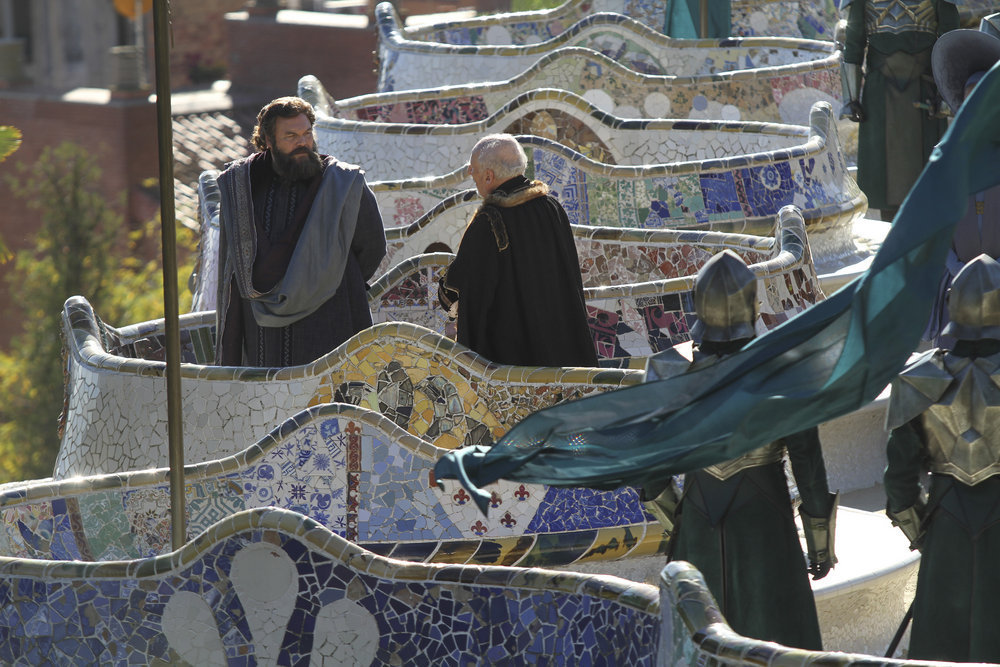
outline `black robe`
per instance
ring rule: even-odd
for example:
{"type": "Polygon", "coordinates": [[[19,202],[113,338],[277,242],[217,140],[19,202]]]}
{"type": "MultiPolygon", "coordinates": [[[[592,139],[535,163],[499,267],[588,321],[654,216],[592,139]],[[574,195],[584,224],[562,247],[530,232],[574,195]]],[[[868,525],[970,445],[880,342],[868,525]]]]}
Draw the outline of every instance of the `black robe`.
{"type": "Polygon", "coordinates": [[[445,308],[458,299],[458,341],[496,363],[533,366],[597,366],[596,346],[589,330],[577,250],[567,216],[558,201],[549,195],[546,184],[519,176],[505,182],[487,197],[466,230],[456,256],[442,282],[440,293],[445,308]]]}
{"type": "MultiPolygon", "coordinates": [[[[255,321],[250,302],[241,298],[234,275],[229,278],[230,295],[223,336],[218,342],[217,358],[221,365],[278,367],[304,364],[314,361],[372,324],[367,295],[367,281],[373,276],[385,254],[385,238],[377,203],[371,189],[364,187],[357,224],[341,282],[336,292],[313,313],[285,327],[261,327],[255,321]]],[[[281,178],[273,171],[270,151],[264,151],[251,164],[251,187],[257,236],[257,251],[253,266],[253,284],[260,292],[272,288],[284,275],[321,181],[323,172],[308,181],[290,181],[281,178]]],[[[220,269],[226,265],[222,254],[228,249],[224,235],[220,240],[220,269]]],[[[324,162],[324,170],[332,161],[328,157],[324,162]]]]}

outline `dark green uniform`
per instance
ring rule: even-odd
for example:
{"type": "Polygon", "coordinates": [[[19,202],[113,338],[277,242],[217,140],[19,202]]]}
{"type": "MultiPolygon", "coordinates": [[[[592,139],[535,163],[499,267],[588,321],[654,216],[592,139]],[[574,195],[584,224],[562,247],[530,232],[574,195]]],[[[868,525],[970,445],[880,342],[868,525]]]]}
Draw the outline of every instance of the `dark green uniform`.
{"type": "MultiPolygon", "coordinates": [[[[777,642],[786,646],[817,650],[822,648],[820,629],[805,559],[794,521],[783,462],[779,461],[744,468],[723,480],[703,470],[686,474],[671,559],[691,562],[702,573],[726,620],[736,632],[751,638],[777,642]]],[[[780,443],[787,450],[805,512],[813,516],[829,516],[831,509],[824,463],[816,427],[784,438],[780,443]]]]}
{"type": "MultiPolygon", "coordinates": [[[[935,369],[961,369],[962,360],[968,360],[970,373],[944,385],[945,391],[931,389],[932,407],[892,430],[887,446],[888,464],[884,479],[889,511],[897,514],[917,504],[921,493],[919,481],[928,469],[933,469],[923,524],[924,528],[908,658],[965,662],[1000,662],[1000,572],[997,568],[997,556],[1000,552],[1000,470],[993,452],[999,445],[989,417],[999,406],[988,405],[993,388],[981,393],[978,389],[989,386],[990,369],[1000,364],[1000,341],[958,342],[953,353],[939,350],[927,354],[922,363],[913,364],[914,384],[921,394],[948,379],[935,369]],[[963,436],[957,445],[945,440],[949,453],[928,446],[931,438],[927,419],[957,425],[963,436]],[[973,475],[946,473],[949,458],[973,475]],[[978,394],[971,401],[963,400],[963,390],[978,394]],[[954,407],[968,402],[966,417],[954,407]]],[[[893,393],[908,389],[897,381],[893,383],[893,393]]]]}
{"type": "Polygon", "coordinates": [[[868,197],[870,206],[882,210],[893,210],[902,203],[947,127],[945,119],[929,117],[928,110],[913,105],[933,103],[938,98],[931,71],[931,50],[938,36],[959,26],[958,11],[954,4],[945,0],[849,0],[841,5],[842,12],[847,5],[847,25],[844,54],[844,62],[866,66],[861,101],[866,116],[859,129],[858,164],[858,184],[868,197]]]}

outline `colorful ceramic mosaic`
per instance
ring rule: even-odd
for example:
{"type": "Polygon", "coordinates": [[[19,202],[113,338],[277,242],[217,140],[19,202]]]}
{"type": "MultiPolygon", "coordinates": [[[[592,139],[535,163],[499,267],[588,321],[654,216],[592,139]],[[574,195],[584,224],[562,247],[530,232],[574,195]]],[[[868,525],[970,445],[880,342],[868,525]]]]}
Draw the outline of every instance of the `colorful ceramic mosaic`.
{"type": "MultiPolygon", "coordinates": [[[[788,648],[772,642],[766,642],[740,636],[729,627],[707,587],[701,574],[690,564],[682,561],[676,561],[666,565],[661,574],[660,585],[663,620],[661,646],[670,648],[661,650],[659,664],[674,667],[687,667],[693,665],[747,667],[762,665],[808,667],[939,667],[958,663],[932,662],[836,652],[819,652],[788,648]]],[[[856,614],[864,614],[864,609],[855,609],[856,614]]]]}
{"type": "MultiPolygon", "coordinates": [[[[406,28],[402,31],[408,39],[456,44],[531,44],[557,36],[568,26],[593,13],[608,12],[623,14],[659,32],[663,32],[669,3],[662,0],[569,0],[557,8],[540,11],[517,12],[471,19],[428,24],[406,28]]],[[[831,39],[832,28],[838,18],[834,0],[733,0],[730,4],[732,35],[763,35],[831,39]]]]}
{"type": "MultiPolygon", "coordinates": [[[[232,456],[186,466],[185,475],[187,540],[192,540],[220,519],[247,509],[276,506],[304,514],[342,537],[386,556],[412,561],[534,566],[558,566],[650,556],[663,552],[667,538],[661,526],[644,512],[636,491],[630,488],[602,492],[585,489],[564,489],[502,481],[492,486],[492,505],[488,516],[482,515],[460,484],[447,480],[438,488],[432,466],[446,451],[427,442],[400,428],[398,413],[384,416],[362,407],[338,403],[320,406],[298,413],[263,438],[232,456]]],[[[149,557],[169,552],[171,540],[169,474],[166,468],[46,483],[0,494],[0,555],[36,559],[73,560],[113,560],[149,557]]],[[[414,386],[415,410],[425,410],[435,433],[451,431],[461,415],[443,382],[439,394],[414,386]]]]}
{"type": "MultiPolygon", "coordinates": [[[[468,83],[422,89],[377,93],[333,101],[316,78],[308,75],[299,80],[299,94],[325,114],[353,120],[426,124],[455,124],[483,120],[519,94],[540,88],[555,88],[579,94],[605,112],[624,118],[685,118],[805,123],[810,105],[821,98],[838,106],[842,88],[835,67],[818,68],[816,63],[808,60],[795,64],[685,75],[672,68],[665,74],[648,74],[635,71],[603,54],[583,47],[563,47],[542,55],[525,70],[506,80],[468,83]]],[[[764,47],[741,45],[726,49],[733,59],[752,60],[764,47]]],[[[713,58],[720,48],[699,43],[672,48],[699,51],[705,58],[713,58]]],[[[833,62],[837,56],[828,54],[833,62]]]]}
{"type": "MultiPolygon", "coordinates": [[[[857,252],[852,225],[867,211],[867,200],[848,171],[830,105],[820,103],[812,110],[809,128],[755,123],[708,121],[612,120],[611,127],[625,127],[613,143],[608,125],[587,114],[576,117],[593,128],[592,135],[606,138],[598,148],[607,152],[645,155],[652,160],[642,165],[633,157],[629,166],[597,161],[543,136],[518,136],[529,157],[528,176],[545,181],[562,203],[573,224],[636,228],[694,228],[767,234],[780,207],[792,204],[802,209],[817,265],[857,252]],[[669,155],[675,162],[656,163],[652,154],[669,155]],[[658,129],[663,143],[652,141],[658,129]]],[[[361,164],[378,154],[395,156],[393,164],[408,163],[413,173],[427,173],[439,167],[444,176],[372,183],[385,220],[402,223],[417,210],[429,211],[401,233],[410,236],[432,224],[443,230],[425,246],[410,249],[411,254],[455,248],[476,203],[472,193],[441,202],[440,196],[454,195],[472,186],[465,169],[467,155],[479,135],[460,131],[466,126],[416,126],[325,119],[317,122],[317,136],[324,149],[361,164]],[[387,133],[394,128],[405,128],[405,136],[387,133]]],[[[551,93],[564,101],[569,93],[551,93]]]]}
{"type": "Polygon", "coordinates": [[[199,540],[158,558],[110,563],[48,562],[0,558],[0,605],[2,609],[0,659],[5,664],[134,664],[249,665],[266,664],[409,665],[522,664],[526,661],[554,664],[655,665],[661,625],[657,588],[617,578],[517,568],[408,563],[384,558],[350,543],[306,517],[281,509],[243,511],[213,525],[199,540]]]}
{"type": "MultiPolygon", "coordinates": [[[[372,290],[374,319],[382,321],[309,365],[280,369],[207,366],[213,355],[213,311],[182,316],[183,360],[181,365],[186,461],[206,461],[233,454],[302,408],[324,402],[347,402],[377,410],[411,433],[445,449],[494,440],[526,415],[544,406],[639,382],[641,371],[515,367],[495,365],[438,333],[413,324],[384,321],[404,317],[445,327],[436,303],[436,269],[448,263],[448,256],[429,255],[400,266],[379,280],[372,290]]],[[[800,215],[791,207],[781,216],[782,226],[771,238],[699,232],[655,232],[591,229],[581,239],[583,269],[588,283],[602,283],[602,276],[635,277],[649,282],[587,288],[586,298],[596,348],[615,365],[689,339],[691,280],[696,267],[720,248],[733,248],[750,262],[762,281],[762,327],[771,328],[822,297],[810,261],[800,215]]],[[[162,360],[163,324],[159,320],[117,329],[101,323],[83,297],[68,300],[63,317],[68,345],[68,379],[62,443],[54,475],[58,480],[75,475],[107,473],[166,466],[166,412],[162,360]]]]}
{"type": "MultiPolygon", "coordinates": [[[[587,15],[553,37],[537,43],[505,45],[454,44],[446,41],[424,41],[409,39],[400,29],[400,22],[391,3],[381,2],[375,11],[378,28],[378,92],[398,91],[481,81],[498,81],[518,75],[547,53],[568,46],[584,47],[606,55],[629,69],[648,74],[703,77],[741,69],[796,67],[796,73],[803,73],[798,66],[805,62],[811,63],[814,71],[838,70],[839,55],[833,42],[778,37],[713,40],[680,40],[671,38],[623,15],[606,13],[587,15]]],[[[501,18],[479,19],[484,23],[503,22],[501,18]]]]}

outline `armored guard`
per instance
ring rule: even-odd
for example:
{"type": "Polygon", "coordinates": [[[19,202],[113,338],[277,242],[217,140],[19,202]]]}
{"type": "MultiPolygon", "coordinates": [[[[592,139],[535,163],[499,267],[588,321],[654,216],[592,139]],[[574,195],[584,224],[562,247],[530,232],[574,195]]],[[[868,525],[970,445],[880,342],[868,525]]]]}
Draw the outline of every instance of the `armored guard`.
{"type": "MultiPolygon", "coordinates": [[[[662,488],[642,490],[648,510],[673,532],[670,559],[690,561],[702,572],[727,621],[737,632],[749,637],[778,642],[787,646],[821,650],[821,636],[808,573],[817,579],[825,576],[836,561],[834,543],[836,496],[829,492],[817,428],[812,428],[759,448],[737,458],[684,475],[683,493],[673,478],[662,488]],[[800,514],[807,539],[809,566],[804,558],[795,525],[784,467],[785,452],[789,458],[801,499],[800,514]]],[[[757,314],[757,279],[740,257],[728,249],[710,259],[699,272],[694,287],[694,304],[698,320],[691,332],[699,342],[685,368],[711,364],[736,351],[754,337],[757,314]]],[[[648,380],[681,371],[678,352],[675,348],[651,357],[647,369],[648,380]]]]}
{"type": "Polygon", "coordinates": [[[869,199],[870,206],[881,211],[883,220],[891,219],[918,177],[932,150],[947,128],[931,72],[931,50],[938,37],[948,31],[959,27],[958,9],[947,0],[841,0],[840,10],[847,15],[844,55],[845,116],[860,123],[858,153],[858,183],[869,199]]]}
{"type": "Polygon", "coordinates": [[[929,660],[1000,662],[1000,575],[997,570],[997,555],[1000,551],[1000,327],[1000,264],[984,253],[966,264],[954,279],[949,296],[951,320],[943,332],[956,340],[952,350],[936,349],[916,356],[893,382],[887,423],[892,432],[887,445],[888,465],[884,476],[888,515],[922,554],[914,602],[909,657],[929,660]],[[920,479],[930,471],[929,496],[925,502],[920,479]]]}
{"type": "MultiPolygon", "coordinates": [[[[1000,60],[1000,13],[983,18],[979,30],[956,29],[941,37],[933,48],[932,63],[935,81],[942,96],[952,110],[956,112],[987,71],[1000,60]]],[[[949,321],[946,298],[947,290],[958,271],[968,262],[983,252],[994,258],[1000,258],[1000,185],[969,195],[965,214],[957,223],[938,295],[924,337],[938,347],[951,347],[954,342],[941,336],[941,331],[949,321]]]]}

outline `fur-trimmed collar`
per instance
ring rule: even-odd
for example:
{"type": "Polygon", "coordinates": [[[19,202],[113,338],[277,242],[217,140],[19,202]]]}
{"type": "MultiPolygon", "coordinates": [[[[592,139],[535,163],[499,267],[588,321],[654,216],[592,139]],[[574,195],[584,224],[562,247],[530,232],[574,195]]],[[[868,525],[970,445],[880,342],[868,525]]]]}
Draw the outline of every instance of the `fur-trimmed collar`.
{"type": "Polygon", "coordinates": [[[527,186],[508,192],[504,192],[498,189],[486,196],[483,202],[484,205],[492,205],[503,208],[508,208],[517,206],[533,199],[547,195],[549,192],[549,187],[541,181],[536,180],[530,182],[527,186]]]}

